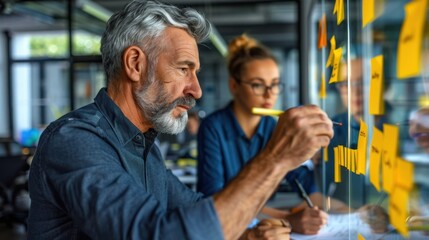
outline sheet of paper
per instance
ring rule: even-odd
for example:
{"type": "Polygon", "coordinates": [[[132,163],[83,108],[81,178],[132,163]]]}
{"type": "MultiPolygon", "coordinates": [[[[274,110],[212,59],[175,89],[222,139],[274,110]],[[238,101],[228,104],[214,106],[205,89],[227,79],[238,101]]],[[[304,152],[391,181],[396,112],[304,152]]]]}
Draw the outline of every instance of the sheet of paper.
{"type": "Polygon", "coordinates": [[[366,223],[362,221],[357,213],[350,214],[329,214],[328,223],[325,227],[320,230],[319,234],[315,235],[305,235],[294,233],[290,234],[292,239],[301,240],[311,240],[328,239],[332,240],[347,239],[357,239],[358,231],[364,236],[371,235],[371,229],[366,223]]]}
{"type": "Polygon", "coordinates": [[[389,124],[383,124],[383,151],[382,180],[382,184],[383,190],[387,192],[387,193],[391,193],[391,191],[394,185],[394,170],[396,166],[396,160],[398,151],[399,135],[399,130],[398,126],[389,124]]]}
{"type": "Polygon", "coordinates": [[[375,16],[375,9],[374,11],[375,5],[374,0],[362,0],[362,27],[364,27],[369,23],[373,21],[375,16]]]}
{"type": "Polygon", "coordinates": [[[380,168],[381,156],[383,145],[383,132],[382,132],[375,127],[373,127],[373,133],[370,151],[370,162],[369,167],[370,177],[370,181],[377,190],[380,191],[380,168]]]}
{"type": "Polygon", "coordinates": [[[319,97],[322,99],[325,99],[326,97],[326,83],[324,74],[322,72],[320,87],[319,93],[319,97]]]}
{"type": "Polygon", "coordinates": [[[367,148],[367,144],[368,128],[366,123],[362,120],[360,122],[360,128],[359,132],[357,150],[358,152],[357,157],[358,155],[357,164],[357,168],[356,173],[365,175],[366,173],[366,166],[367,148]]]}
{"type": "Polygon", "coordinates": [[[327,60],[326,67],[327,69],[330,66],[332,66],[334,62],[334,52],[336,48],[336,43],[335,36],[332,36],[330,40],[330,52],[327,60]]]}
{"type": "Polygon", "coordinates": [[[370,114],[375,115],[384,115],[384,96],[383,92],[384,88],[383,63],[383,55],[379,55],[371,59],[371,77],[369,103],[370,104],[369,109],[370,114]]]}
{"type": "Polygon", "coordinates": [[[319,25],[318,40],[318,47],[319,49],[323,48],[327,46],[327,35],[326,20],[326,16],[324,13],[319,21],[319,25]]]}
{"type": "Polygon", "coordinates": [[[412,190],[414,183],[414,164],[400,157],[397,157],[397,164],[395,176],[401,176],[394,179],[396,180],[395,185],[395,186],[400,187],[408,192],[412,190]]]}
{"type": "Polygon", "coordinates": [[[412,77],[419,75],[421,71],[421,51],[423,34],[426,15],[427,0],[415,0],[405,4],[405,17],[400,34],[397,55],[397,78],[402,79],[412,77]]]}

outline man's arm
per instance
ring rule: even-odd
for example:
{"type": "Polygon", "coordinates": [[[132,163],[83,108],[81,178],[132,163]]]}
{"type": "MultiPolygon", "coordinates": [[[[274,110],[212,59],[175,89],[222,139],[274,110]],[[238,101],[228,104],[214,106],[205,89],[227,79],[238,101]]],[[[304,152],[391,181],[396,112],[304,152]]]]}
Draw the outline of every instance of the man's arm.
{"type": "Polygon", "coordinates": [[[216,210],[224,233],[225,239],[237,239],[244,230],[249,222],[257,214],[278,185],[286,173],[295,168],[308,159],[321,147],[327,146],[333,135],[332,127],[332,123],[328,118],[325,113],[315,106],[303,106],[288,110],[280,116],[277,126],[266,147],[253,159],[249,162],[246,166],[226,188],[214,196],[216,210]]]}

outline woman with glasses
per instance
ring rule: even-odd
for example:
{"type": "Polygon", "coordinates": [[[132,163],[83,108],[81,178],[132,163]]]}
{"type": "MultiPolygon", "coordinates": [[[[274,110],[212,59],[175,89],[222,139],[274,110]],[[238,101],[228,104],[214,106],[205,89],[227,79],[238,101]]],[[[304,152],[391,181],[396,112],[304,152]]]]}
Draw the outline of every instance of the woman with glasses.
{"type": "MultiPolygon", "coordinates": [[[[222,189],[235,177],[242,167],[266,145],[276,125],[276,120],[269,116],[260,116],[252,114],[252,108],[273,108],[279,95],[283,89],[283,85],[280,80],[280,73],[277,61],[270,51],[261,45],[255,40],[245,35],[241,35],[229,43],[229,51],[227,60],[229,75],[229,86],[233,99],[227,106],[211,114],[202,121],[198,135],[198,177],[197,190],[207,195],[212,195],[222,189]]],[[[290,215],[286,211],[264,208],[263,213],[269,216],[286,220],[290,222],[294,231],[307,234],[316,234],[326,222],[326,214],[316,208],[312,209],[308,208],[290,215]]],[[[250,235],[253,229],[248,229],[250,235]]],[[[293,170],[287,174],[293,174],[293,170]]]]}

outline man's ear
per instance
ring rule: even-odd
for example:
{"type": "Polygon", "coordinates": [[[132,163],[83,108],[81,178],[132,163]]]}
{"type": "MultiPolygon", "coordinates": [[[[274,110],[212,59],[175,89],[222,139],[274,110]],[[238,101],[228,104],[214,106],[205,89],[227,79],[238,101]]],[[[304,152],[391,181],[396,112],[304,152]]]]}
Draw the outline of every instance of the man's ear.
{"type": "Polygon", "coordinates": [[[123,58],[124,70],[125,73],[131,81],[137,82],[141,80],[141,76],[146,73],[147,69],[147,61],[145,53],[138,47],[136,46],[131,46],[124,50],[123,58]]]}

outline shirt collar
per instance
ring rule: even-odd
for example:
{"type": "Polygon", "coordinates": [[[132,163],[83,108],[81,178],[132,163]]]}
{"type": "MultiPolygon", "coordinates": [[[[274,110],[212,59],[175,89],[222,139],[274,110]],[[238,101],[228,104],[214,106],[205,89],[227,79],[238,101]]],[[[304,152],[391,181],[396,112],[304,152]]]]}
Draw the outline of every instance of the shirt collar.
{"type": "MultiPolygon", "coordinates": [[[[244,132],[239,124],[238,120],[237,120],[232,108],[233,102],[231,101],[226,108],[228,119],[229,117],[232,123],[233,123],[233,127],[232,131],[227,131],[227,136],[230,138],[235,136],[239,136],[245,138],[247,138],[244,133],[244,132]]],[[[264,133],[264,126],[266,123],[266,118],[268,117],[263,116],[260,121],[257,127],[256,134],[252,137],[253,139],[255,136],[262,137],[267,133],[264,133]]]]}
{"type": "MultiPolygon", "coordinates": [[[[107,120],[121,143],[125,145],[126,144],[139,134],[142,133],[123,113],[113,100],[108,96],[106,88],[102,88],[97,95],[94,100],[95,104],[96,104],[100,111],[107,120]]],[[[157,134],[156,130],[150,129],[144,133],[145,138],[155,138],[157,134]]]]}

